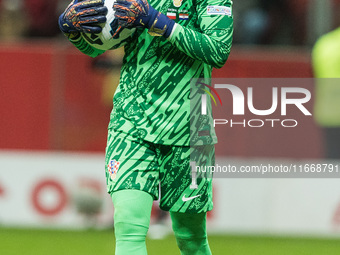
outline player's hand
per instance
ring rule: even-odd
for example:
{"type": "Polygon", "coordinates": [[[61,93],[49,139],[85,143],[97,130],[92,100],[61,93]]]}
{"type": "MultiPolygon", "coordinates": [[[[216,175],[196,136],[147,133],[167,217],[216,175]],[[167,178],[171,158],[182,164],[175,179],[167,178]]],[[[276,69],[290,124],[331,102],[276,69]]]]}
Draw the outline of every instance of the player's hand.
{"type": "Polygon", "coordinates": [[[118,19],[118,25],[123,28],[140,27],[145,27],[149,29],[149,33],[153,36],[162,36],[169,37],[174,26],[175,22],[163,14],[156,10],[148,4],[147,0],[117,0],[114,5],[116,19],[118,19]]]}
{"type": "Polygon", "coordinates": [[[99,33],[103,30],[98,24],[106,22],[106,15],[108,10],[104,5],[104,0],[73,0],[63,13],[59,16],[59,26],[61,31],[66,34],[70,34],[79,32],[94,33],[99,33]]]}

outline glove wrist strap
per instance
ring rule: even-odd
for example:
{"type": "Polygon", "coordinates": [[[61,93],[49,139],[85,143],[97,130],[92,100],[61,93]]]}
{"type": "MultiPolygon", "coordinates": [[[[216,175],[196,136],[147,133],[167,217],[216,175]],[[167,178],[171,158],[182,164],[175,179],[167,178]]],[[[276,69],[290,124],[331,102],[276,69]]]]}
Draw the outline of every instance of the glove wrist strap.
{"type": "Polygon", "coordinates": [[[148,15],[150,18],[146,24],[146,26],[149,30],[148,33],[153,36],[164,36],[165,38],[169,37],[173,29],[175,22],[163,14],[154,9],[151,5],[149,8],[149,15],[148,15]]]}

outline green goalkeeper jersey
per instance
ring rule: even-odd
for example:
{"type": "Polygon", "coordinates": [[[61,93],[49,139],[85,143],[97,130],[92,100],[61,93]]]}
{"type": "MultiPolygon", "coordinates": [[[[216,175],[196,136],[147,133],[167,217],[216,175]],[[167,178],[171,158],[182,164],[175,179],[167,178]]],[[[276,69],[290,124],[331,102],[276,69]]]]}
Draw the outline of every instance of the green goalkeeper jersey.
{"type": "MultiPolygon", "coordinates": [[[[147,141],[160,144],[188,146],[192,144],[213,144],[217,142],[211,115],[205,116],[190,113],[191,108],[190,81],[194,78],[210,79],[213,67],[220,68],[224,65],[229,55],[232,42],[233,24],[231,0],[150,0],[149,3],[157,10],[163,13],[176,22],[175,26],[169,38],[151,36],[147,33],[147,29],[138,29],[125,44],[125,52],[119,85],[115,93],[109,128],[131,134],[147,141]],[[190,126],[197,127],[194,132],[190,126]]],[[[103,53],[86,45],[82,42],[75,45],[81,50],[87,49],[87,54],[93,56],[103,53]]]]}

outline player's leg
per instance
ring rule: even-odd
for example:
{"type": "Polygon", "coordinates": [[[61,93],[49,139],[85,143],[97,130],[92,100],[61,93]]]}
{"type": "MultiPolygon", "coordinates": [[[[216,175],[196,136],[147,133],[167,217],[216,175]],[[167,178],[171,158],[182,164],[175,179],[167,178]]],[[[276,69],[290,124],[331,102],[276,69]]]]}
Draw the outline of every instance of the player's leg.
{"type": "Polygon", "coordinates": [[[152,144],[140,140],[125,133],[109,130],[108,141],[106,152],[106,165],[107,163],[106,173],[107,189],[111,196],[114,206],[114,221],[116,241],[116,255],[146,255],[145,239],[149,226],[152,204],[153,200],[158,198],[159,174],[158,167],[155,161],[155,152],[152,144]]]}
{"type": "Polygon", "coordinates": [[[151,209],[153,201],[153,197],[149,194],[143,191],[135,190],[121,190],[113,193],[112,198],[114,206],[114,223],[116,243],[115,255],[146,255],[147,252],[145,240],[149,226],[150,221],[151,209]]]}
{"type": "Polygon", "coordinates": [[[163,155],[161,167],[161,201],[160,205],[162,209],[170,211],[173,227],[179,249],[183,255],[207,255],[211,254],[207,238],[206,225],[206,212],[212,209],[213,205],[212,200],[212,175],[192,174],[192,169],[189,163],[194,163],[198,166],[213,166],[215,162],[213,145],[206,145],[195,147],[180,147],[172,146],[167,153],[163,146],[163,155]]]}
{"type": "Polygon", "coordinates": [[[182,255],[210,255],[211,253],[208,241],[206,229],[206,213],[191,214],[187,213],[170,212],[171,217],[172,221],[172,225],[175,235],[177,243],[182,255]]]}

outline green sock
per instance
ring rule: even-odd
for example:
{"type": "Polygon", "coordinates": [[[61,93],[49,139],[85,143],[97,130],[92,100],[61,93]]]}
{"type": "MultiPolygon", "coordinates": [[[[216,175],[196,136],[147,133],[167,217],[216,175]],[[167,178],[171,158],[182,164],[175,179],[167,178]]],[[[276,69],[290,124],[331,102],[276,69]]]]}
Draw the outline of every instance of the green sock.
{"type": "Polygon", "coordinates": [[[172,225],[175,235],[177,243],[182,255],[211,255],[211,253],[207,238],[206,227],[206,213],[195,214],[191,214],[170,212],[171,217],[172,221],[172,225]]]}
{"type": "Polygon", "coordinates": [[[149,194],[145,192],[137,190],[123,190],[112,193],[112,198],[114,206],[114,223],[116,242],[116,248],[115,255],[146,255],[147,252],[145,240],[149,226],[153,197],[149,194]]]}

